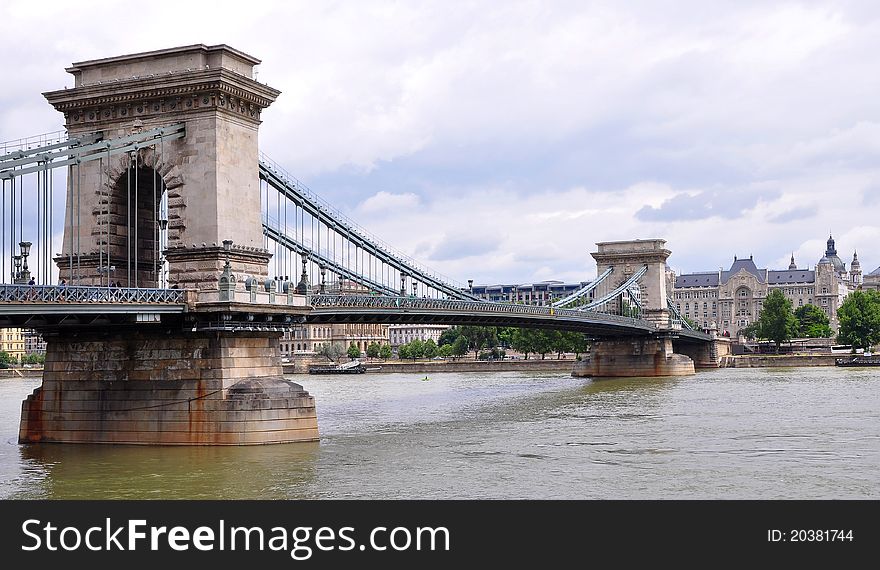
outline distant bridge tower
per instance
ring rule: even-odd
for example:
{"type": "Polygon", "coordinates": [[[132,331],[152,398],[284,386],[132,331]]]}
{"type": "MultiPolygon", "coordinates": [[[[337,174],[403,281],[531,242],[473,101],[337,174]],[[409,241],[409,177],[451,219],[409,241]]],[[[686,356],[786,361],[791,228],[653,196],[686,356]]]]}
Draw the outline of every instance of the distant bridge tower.
{"type": "Polygon", "coordinates": [[[598,242],[598,251],[591,254],[597,263],[598,274],[610,266],[614,270],[598,287],[594,298],[600,298],[624,283],[643,266],[647,266],[647,272],[639,279],[640,297],[643,318],[652,322],[659,328],[667,328],[669,323],[669,312],[667,302],[666,277],[666,261],[672,252],[665,248],[666,241],[661,239],[598,242]]]}
{"type": "Polygon", "coordinates": [[[258,162],[258,130],[262,110],[269,106],[281,92],[252,80],[253,67],[261,61],[225,45],[195,45],[82,62],[67,69],[75,78],[75,87],[43,94],[64,117],[70,137],[100,131],[105,138],[124,137],[140,130],[185,123],[186,137],[82,164],[80,173],[70,167],[63,254],[55,259],[63,277],[72,278],[68,252],[81,253],[78,263],[79,284],[99,284],[107,275],[107,267],[116,267],[111,278],[122,281],[124,286],[158,286],[159,255],[168,259],[169,284],[184,288],[214,288],[226,258],[222,241],[233,240],[230,258],[233,272],[267,277],[270,254],[263,247],[258,162]],[[167,224],[167,245],[161,253],[159,241],[167,224]]]}

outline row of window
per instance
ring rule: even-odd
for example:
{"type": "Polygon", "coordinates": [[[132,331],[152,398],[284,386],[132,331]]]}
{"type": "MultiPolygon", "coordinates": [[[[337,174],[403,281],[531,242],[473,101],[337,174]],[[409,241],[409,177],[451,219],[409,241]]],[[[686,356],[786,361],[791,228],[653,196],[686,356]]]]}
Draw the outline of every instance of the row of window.
{"type": "MultiPolygon", "coordinates": [[[[674,292],[674,299],[693,299],[718,298],[718,291],[704,290],[706,291],[696,291],[674,292]]],[[[797,287],[793,288],[785,288],[781,290],[788,296],[803,295],[812,295],[814,292],[813,287],[797,287]]],[[[752,291],[744,287],[736,290],[736,297],[745,298],[753,296],[752,291]]],[[[821,292],[828,295],[828,287],[824,287],[821,292]]]]}

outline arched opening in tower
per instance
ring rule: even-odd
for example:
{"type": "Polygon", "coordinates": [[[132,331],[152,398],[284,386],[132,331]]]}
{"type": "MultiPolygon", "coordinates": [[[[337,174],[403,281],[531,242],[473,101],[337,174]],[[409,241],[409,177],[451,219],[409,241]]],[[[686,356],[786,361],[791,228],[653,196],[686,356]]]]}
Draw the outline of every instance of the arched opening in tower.
{"type": "Polygon", "coordinates": [[[110,282],[125,287],[156,288],[165,286],[166,265],[162,253],[167,245],[167,197],[165,185],[160,174],[154,169],[141,163],[136,165],[132,163],[116,181],[110,196],[108,240],[110,282]]]}

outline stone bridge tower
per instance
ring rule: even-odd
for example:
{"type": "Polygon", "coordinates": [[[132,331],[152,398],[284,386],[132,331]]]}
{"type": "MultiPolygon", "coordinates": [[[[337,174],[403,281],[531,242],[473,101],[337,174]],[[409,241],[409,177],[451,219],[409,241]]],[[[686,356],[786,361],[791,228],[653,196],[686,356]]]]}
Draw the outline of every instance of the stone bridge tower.
{"type": "Polygon", "coordinates": [[[75,87],[44,94],[51,104],[63,114],[72,139],[92,132],[117,141],[138,132],[184,124],[185,135],[113,155],[109,145],[106,157],[70,167],[63,253],[56,261],[62,276],[77,286],[121,281],[124,287],[155,287],[159,282],[160,255],[167,258],[170,286],[204,291],[179,291],[186,311],[163,313],[147,302],[138,313],[115,311],[112,302],[92,319],[71,318],[34,324],[48,342],[42,384],[23,402],[19,442],[104,443],[180,445],[235,445],[314,441],[318,436],[314,398],[299,385],[284,378],[278,345],[283,330],[310,312],[303,297],[289,295],[279,303],[268,290],[262,299],[235,297],[229,273],[266,276],[270,254],[263,247],[257,137],[261,113],[280,93],[251,79],[252,69],[259,60],[229,47],[196,45],[78,63],[67,70],[75,76],[75,87]],[[67,254],[83,251],[75,268],[67,254]],[[222,274],[228,288],[217,292],[222,274]],[[230,269],[223,272],[228,255],[230,269]]]}
{"type": "Polygon", "coordinates": [[[639,279],[640,297],[643,318],[655,323],[658,328],[667,328],[669,324],[669,314],[667,302],[666,275],[666,261],[671,253],[665,246],[665,240],[659,239],[606,242],[597,243],[598,251],[591,253],[597,263],[598,275],[611,266],[614,271],[597,288],[594,298],[599,298],[626,282],[643,266],[647,266],[647,272],[639,279]]]}
{"type": "Polygon", "coordinates": [[[665,239],[649,239],[597,243],[598,251],[591,253],[597,263],[598,275],[610,266],[614,271],[597,287],[595,298],[602,297],[626,282],[645,266],[647,270],[638,281],[643,318],[656,325],[656,332],[645,336],[597,338],[592,341],[590,361],[584,370],[585,374],[594,377],[645,377],[686,375],[695,373],[694,361],[689,357],[675,352],[673,341],[677,335],[671,330],[667,300],[666,261],[671,253],[665,246],[665,239]]]}
{"type": "Polygon", "coordinates": [[[215,288],[226,257],[222,241],[233,240],[230,259],[234,273],[266,277],[270,255],[263,245],[258,167],[258,129],[262,110],[269,106],[281,92],[253,80],[253,68],[260,60],[225,45],[196,45],[75,63],[66,70],[74,76],[74,87],[43,94],[64,117],[70,137],[99,132],[106,138],[124,137],[138,131],[185,123],[185,137],[82,164],[80,172],[70,168],[63,252],[56,260],[63,278],[74,277],[65,257],[70,251],[82,253],[76,284],[101,284],[112,265],[116,269],[109,278],[130,287],[158,286],[160,255],[168,260],[168,285],[184,288],[215,288]]]}

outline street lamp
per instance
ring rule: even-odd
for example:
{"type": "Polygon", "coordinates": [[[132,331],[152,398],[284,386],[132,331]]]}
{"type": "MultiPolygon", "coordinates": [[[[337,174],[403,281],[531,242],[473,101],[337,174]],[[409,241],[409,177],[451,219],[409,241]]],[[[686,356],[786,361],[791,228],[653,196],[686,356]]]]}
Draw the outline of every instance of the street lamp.
{"type": "Polygon", "coordinates": [[[21,251],[22,263],[21,280],[26,283],[30,281],[31,276],[28,268],[27,261],[32,243],[23,241],[19,243],[21,251]]]}
{"type": "Polygon", "coordinates": [[[22,257],[19,255],[13,255],[14,272],[13,279],[13,283],[17,284],[21,284],[21,275],[22,257]]]}

